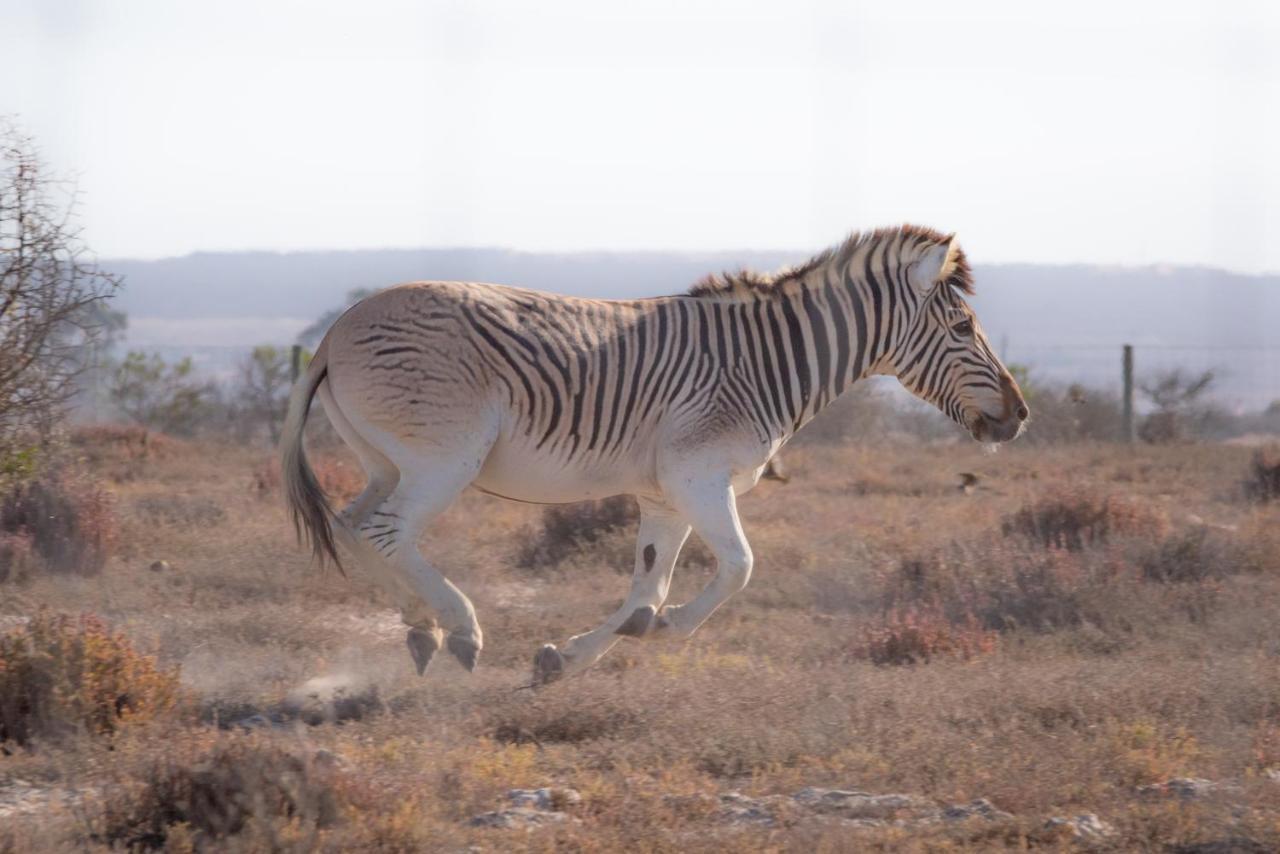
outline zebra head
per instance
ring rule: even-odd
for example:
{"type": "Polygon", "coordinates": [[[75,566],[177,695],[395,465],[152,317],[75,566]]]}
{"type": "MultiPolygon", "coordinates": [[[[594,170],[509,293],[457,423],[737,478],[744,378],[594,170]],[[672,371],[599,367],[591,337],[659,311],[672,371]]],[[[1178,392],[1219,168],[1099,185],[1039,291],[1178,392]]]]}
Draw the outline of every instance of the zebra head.
{"type": "Polygon", "coordinates": [[[962,293],[973,293],[972,276],[963,254],[952,237],[930,235],[924,240],[903,246],[906,293],[900,303],[905,312],[904,332],[889,361],[893,372],[910,392],[930,403],[967,430],[975,440],[982,442],[1006,442],[1018,436],[1030,412],[1016,382],[993,350],[971,307],[963,300],[962,293]]]}

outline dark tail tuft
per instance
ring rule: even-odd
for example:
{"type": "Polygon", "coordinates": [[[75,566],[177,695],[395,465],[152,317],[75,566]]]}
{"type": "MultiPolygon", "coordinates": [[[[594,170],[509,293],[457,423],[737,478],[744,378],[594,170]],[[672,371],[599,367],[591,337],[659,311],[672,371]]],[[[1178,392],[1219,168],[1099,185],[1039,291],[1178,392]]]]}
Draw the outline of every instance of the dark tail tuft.
{"type": "Polygon", "coordinates": [[[327,557],[343,572],[334,537],[332,510],[307,460],[304,445],[304,428],[311,403],[320,384],[327,376],[327,346],[322,342],[304,375],[295,386],[290,397],[281,447],[281,460],[286,499],[299,541],[307,540],[316,559],[323,566],[327,557]]]}

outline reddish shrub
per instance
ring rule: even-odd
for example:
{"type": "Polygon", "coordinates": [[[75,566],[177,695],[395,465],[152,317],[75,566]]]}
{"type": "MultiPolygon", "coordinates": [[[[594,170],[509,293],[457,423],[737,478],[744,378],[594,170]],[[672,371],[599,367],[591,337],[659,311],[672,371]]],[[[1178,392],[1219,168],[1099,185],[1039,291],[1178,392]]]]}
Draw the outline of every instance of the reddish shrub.
{"type": "Polygon", "coordinates": [[[170,456],[180,445],[179,441],[136,425],[92,425],[75,428],[70,435],[71,444],[85,461],[97,469],[110,471],[119,479],[131,479],[142,473],[143,463],[170,456]]]}
{"type": "MultiPolygon", "coordinates": [[[[111,496],[92,481],[64,470],[14,485],[6,495],[0,496],[0,535],[29,541],[31,550],[45,568],[54,572],[92,575],[100,572],[116,544],[117,526],[111,496]]],[[[4,551],[0,549],[0,577],[13,574],[13,563],[6,568],[4,551]]],[[[16,558],[17,550],[9,552],[16,558]]]]}
{"type": "Polygon", "coordinates": [[[24,745],[34,737],[49,737],[80,730],[96,735],[111,734],[126,722],[152,719],[177,707],[180,696],[178,673],[160,668],[153,657],[140,654],[123,634],[111,632],[101,620],[89,614],[76,618],[41,611],[23,626],[0,635],[0,742],[11,741],[24,745]]]}
{"type": "Polygon", "coordinates": [[[339,507],[352,500],[364,489],[366,478],[362,470],[357,465],[335,457],[322,455],[313,460],[311,464],[318,482],[333,503],[339,507]]]}
{"type": "Polygon", "coordinates": [[[899,665],[925,663],[937,658],[955,658],[967,660],[992,652],[997,647],[998,637],[996,632],[982,627],[972,615],[959,623],[952,622],[938,611],[930,610],[889,611],[877,625],[864,629],[862,636],[851,648],[850,657],[857,660],[868,660],[877,665],[899,665]]]}

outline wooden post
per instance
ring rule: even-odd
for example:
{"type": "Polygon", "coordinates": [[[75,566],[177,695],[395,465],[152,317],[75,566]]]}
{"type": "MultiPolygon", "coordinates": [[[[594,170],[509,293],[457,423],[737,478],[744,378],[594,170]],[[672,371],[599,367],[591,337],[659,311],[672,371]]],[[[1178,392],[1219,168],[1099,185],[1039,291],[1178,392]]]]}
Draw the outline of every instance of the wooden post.
{"type": "Polygon", "coordinates": [[[1122,367],[1123,377],[1123,440],[1130,443],[1136,441],[1136,435],[1134,405],[1134,380],[1133,376],[1134,362],[1133,346],[1126,343],[1123,347],[1122,367]]]}
{"type": "Polygon", "coordinates": [[[293,344],[291,350],[290,372],[291,380],[291,384],[296,384],[301,372],[302,352],[302,347],[298,344],[293,344]]]}

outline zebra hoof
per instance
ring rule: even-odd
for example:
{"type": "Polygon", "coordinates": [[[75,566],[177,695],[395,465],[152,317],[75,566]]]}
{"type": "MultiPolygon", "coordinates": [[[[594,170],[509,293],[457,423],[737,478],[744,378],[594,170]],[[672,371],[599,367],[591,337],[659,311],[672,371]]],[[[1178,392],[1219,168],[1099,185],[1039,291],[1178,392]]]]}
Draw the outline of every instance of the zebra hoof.
{"type": "Polygon", "coordinates": [[[533,685],[540,685],[548,684],[562,677],[566,663],[563,655],[552,644],[545,644],[535,655],[533,665],[533,685]]]}
{"type": "Polygon", "coordinates": [[[652,606],[645,606],[635,610],[614,632],[618,635],[639,638],[649,633],[653,626],[657,613],[656,608],[652,606]]]}
{"type": "Polygon", "coordinates": [[[477,662],[480,649],[479,645],[467,636],[451,633],[446,642],[448,650],[469,672],[474,672],[477,662]]]}
{"type": "Polygon", "coordinates": [[[422,677],[427,666],[435,654],[441,647],[442,633],[438,628],[431,630],[413,626],[407,633],[406,642],[414,662],[418,675],[422,677]]]}

